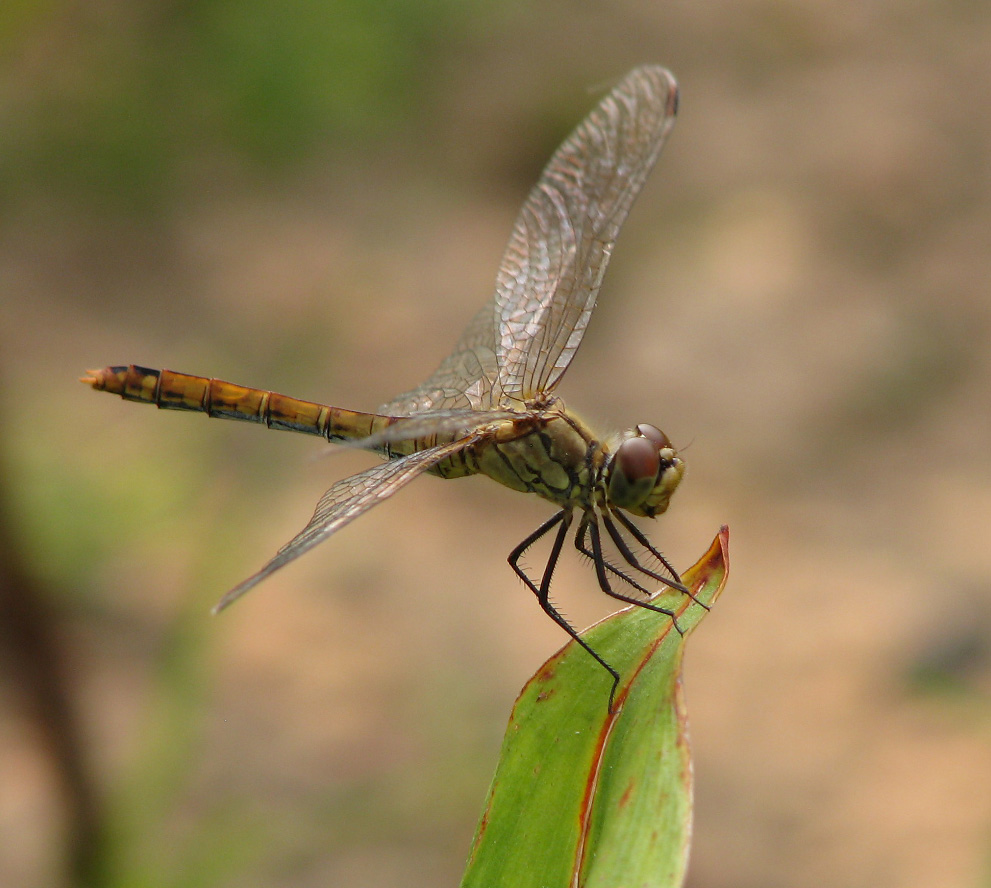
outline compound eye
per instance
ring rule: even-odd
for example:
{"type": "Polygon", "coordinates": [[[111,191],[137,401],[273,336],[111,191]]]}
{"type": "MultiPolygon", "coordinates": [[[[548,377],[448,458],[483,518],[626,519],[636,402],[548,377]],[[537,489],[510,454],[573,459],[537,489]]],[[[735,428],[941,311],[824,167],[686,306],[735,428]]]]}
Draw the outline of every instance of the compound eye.
{"type": "Polygon", "coordinates": [[[636,432],[641,436],[652,441],[658,450],[667,448],[671,448],[671,443],[666,434],[654,426],[649,424],[641,424],[636,427],[636,432]]]}
{"type": "Polygon", "coordinates": [[[620,446],[616,453],[616,465],[629,485],[635,485],[648,480],[652,485],[658,473],[660,464],[658,448],[648,436],[626,439],[620,446]]]}

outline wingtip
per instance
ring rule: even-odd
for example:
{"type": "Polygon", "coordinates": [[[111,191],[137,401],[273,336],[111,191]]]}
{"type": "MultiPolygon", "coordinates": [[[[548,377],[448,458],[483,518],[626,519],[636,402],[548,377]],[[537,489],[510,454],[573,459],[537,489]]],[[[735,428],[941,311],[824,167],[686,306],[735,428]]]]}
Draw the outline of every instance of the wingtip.
{"type": "Polygon", "coordinates": [[[230,607],[234,602],[240,598],[257,583],[257,579],[253,577],[248,580],[231,589],[221,597],[221,598],[211,610],[211,614],[215,616],[230,607]]]}
{"type": "Polygon", "coordinates": [[[228,607],[236,599],[228,592],[214,605],[210,612],[212,616],[217,616],[228,607]]]}

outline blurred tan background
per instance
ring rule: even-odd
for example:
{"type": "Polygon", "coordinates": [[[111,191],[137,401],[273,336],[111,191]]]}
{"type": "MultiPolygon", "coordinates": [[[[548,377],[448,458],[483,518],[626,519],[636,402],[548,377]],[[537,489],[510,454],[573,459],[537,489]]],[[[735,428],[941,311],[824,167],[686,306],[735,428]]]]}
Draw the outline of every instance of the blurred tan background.
{"type": "MultiPolygon", "coordinates": [[[[669,65],[682,85],[682,111],[666,151],[622,234],[587,340],[559,392],[603,429],[653,421],[684,449],[689,471],[671,510],[649,532],[675,564],[689,566],[724,522],[731,525],[731,585],[690,646],[685,670],[698,777],[692,888],[991,886],[991,302],[988,292],[991,215],[991,7],[976,2],[516,3],[205,0],[195,3],[24,1],[0,8],[0,403],[5,611],[0,698],[0,885],[432,886],[457,884],[515,693],[564,639],[504,564],[508,550],[549,514],[548,507],[477,478],[452,484],[426,477],[213,620],[208,607],[298,530],[331,481],[369,463],[361,454],[321,455],[320,441],[140,407],[88,391],[74,380],[86,368],[135,361],[368,410],[430,373],[489,292],[517,208],[552,150],[618,76],[646,60],[669,65]]],[[[580,626],[609,611],[589,570],[569,554],[556,577],[557,601],[580,626]]]]}

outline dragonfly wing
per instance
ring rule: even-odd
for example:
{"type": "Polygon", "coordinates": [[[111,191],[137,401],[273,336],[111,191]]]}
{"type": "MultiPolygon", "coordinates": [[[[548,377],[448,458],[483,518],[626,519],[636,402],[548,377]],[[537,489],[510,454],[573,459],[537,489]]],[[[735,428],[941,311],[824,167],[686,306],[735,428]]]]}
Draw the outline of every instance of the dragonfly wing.
{"type": "Polygon", "coordinates": [[[494,300],[499,330],[496,348],[499,376],[493,388],[513,399],[527,399],[552,390],[568,367],[585,333],[603,275],[620,229],[655,162],[673,124],[677,108],[677,85],[671,73],[658,66],[644,66],[629,73],[571,134],[552,157],[519,214],[500,267],[494,300]]]}
{"type": "Polygon", "coordinates": [[[492,407],[498,401],[493,392],[493,385],[498,376],[495,347],[496,325],[494,304],[490,301],[473,319],[451,353],[424,383],[411,391],[403,393],[379,408],[379,412],[386,415],[400,416],[431,410],[455,409],[482,410],[492,407]]]}
{"type": "Polygon", "coordinates": [[[337,482],[322,496],[308,524],[291,540],[259,571],[226,593],[214,609],[216,613],[228,606],[274,572],[295,559],[377,504],[387,499],[428,469],[477,440],[478,434],[419,451],[404,457],[386,462],[337,482]]]}
{"type": "Polygon", "coordinates": [[[507,410],[493,410],[479,411],[459,409],[433,410],[408,416],[404,415],[392,417],[391,423],[382,430],[364,438],[335,442],[347,447],[374,450],[386,444],[419,440],[435,436],[443,438],[462,438],[470,434],[483,433],[494,424],[519,416],[519,413],[507,410]]]}
{"type": "Polygon", "coordinates": [[[483,410],[516,405],[540,392],[551,391],[567,368],[583,337],[616,236],[658,156],[675,118],[678,88],[670,72],[656,65],[634,69],[595,109],[554,154],[520,212],[498,272],[495,295],[473,319],[452,352],[423,384],[379,407],[379,413],[396,416],[443,409],[483,410]]]}

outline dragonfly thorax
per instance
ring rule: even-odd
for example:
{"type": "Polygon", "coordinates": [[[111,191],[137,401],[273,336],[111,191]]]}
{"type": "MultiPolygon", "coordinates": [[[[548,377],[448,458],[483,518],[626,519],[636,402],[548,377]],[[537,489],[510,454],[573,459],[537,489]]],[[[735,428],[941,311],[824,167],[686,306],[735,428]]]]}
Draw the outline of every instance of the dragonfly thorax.
{"type": "Polygon", "coordinates": [[[599,446],[594,436],[576,416],[564,409],[559,400],[556,408],[541,414],[521,414],[516,418],[505,421],[493,435],[472,448],[473,469],[513,489],[536,494],[564,508],[584,507],[590,497],[596,472],[595,459],[599,446]]]}
{"type": "Polygon", "coordinates": [[[667,436],[653,425],[642,424],[624,434],[603,468],[602,476],[609,503],[639,516],[651,517],[664,512],[684,473],[684,462],[678,457],[667,436]]]}

